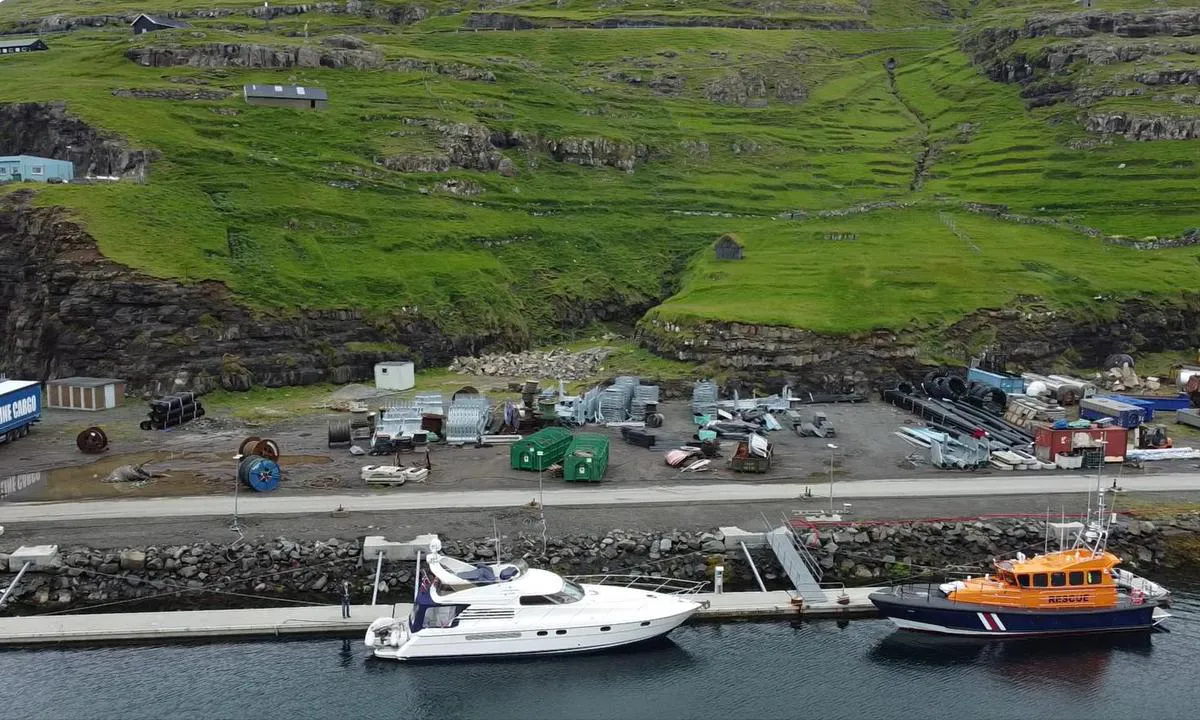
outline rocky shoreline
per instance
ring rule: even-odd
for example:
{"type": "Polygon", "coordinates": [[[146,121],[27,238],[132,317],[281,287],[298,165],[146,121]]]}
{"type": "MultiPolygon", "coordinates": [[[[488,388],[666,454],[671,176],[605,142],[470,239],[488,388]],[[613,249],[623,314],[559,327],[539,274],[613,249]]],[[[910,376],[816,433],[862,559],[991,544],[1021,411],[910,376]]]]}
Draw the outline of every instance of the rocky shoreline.
{"type": "MultiPolygon", "coordinates": [[[[279,538],[255,543],[173,545],[107,549],[62,546],[59,566],[26,574],[11,596],[7,614],[100,610],[107,612],[191,609],[201,607],[260,607],[286,602],[335,603],[342,579],[351,582],[355,602],[370,602],[375,563],[360,561],[362,538],[303,542],[279,538]]],[[[990,558],[1019,551],[1040,552],[1045,542],[1045,523],[1036,517],[928,522],[878,522],[820,528],[798,528],[796,532],[824,570],[824,582],[852,585],[884,584],[910,577],[941,577],[954,572],[984,572],[990,558]]],[[[739,542],[716,530],[655,532],[614,530],[604,535],[581,535],[546,539],[544,549],[541,534],[522,533],[500,537],[499,553],[502,558],[525,558],[531,566],[546,567],[564,575],[635,574],[711,582],[714,566],[723,565],[726,591],[757,589],[739,542]]],[[[1200,537],[1199,511],[1155,522],[1123,517],[1113,529],[1108,547],[1136,572],[1147,573],[1191,566],[1200,537]]],[[[413,562],[385,562],[378,590],[380,604],[411,600],[415,570],[413,562]]],[[[488,562],[497,556],[496,540],[444,538],[443,553],[470,561],[488,562]]],[[[788,581],[769,548],[756,546],[749,551],[768,589],[786,589],[788,581]]],[[[16,573],[0,573],[0,588],[9,585],[16,573]]],[[[8,556],[0,552],[0,567],[8,567],[8,556]]]]}

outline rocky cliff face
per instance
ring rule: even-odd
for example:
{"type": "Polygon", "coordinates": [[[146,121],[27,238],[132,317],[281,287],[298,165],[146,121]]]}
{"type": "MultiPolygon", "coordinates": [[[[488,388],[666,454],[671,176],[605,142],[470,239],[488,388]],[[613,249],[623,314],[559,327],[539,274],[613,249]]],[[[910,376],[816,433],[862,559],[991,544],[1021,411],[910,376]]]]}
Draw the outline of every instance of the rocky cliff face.
{"type": "Polygon", "coordinates": [[[156,155],[153,151],[132,149],[120,138],[100,132],[78,119],[68,115],[64,104],[19,103],[0,106],[0,155],[26,154],[69,160],[74,163],[76,178],[90,175],[128,177],[142,177],[147,165],[156,155]]]}
{"type": "Polygon", "coordinates": [[[31,192],[18,191],[0,199],[0,370],[12,376],[39,378],[85,375],[127,378],[131,388],[158,392],[187,388],[206,390],[220,385],[237,390],[255,385],[278,386],[328,381],[345,382],[370,377],[381,352],[348,350],[347,342],[403,344],[427,362],[442,363],[496,338],[464,338],[455,343],[443,336],[431,322],[397,313],[370,317],[351,309],[269,314],[253,311],[239,304],[221,283],[182,285],[141,274],[100,256],[94,240],[61,209],[30,206],[31,192]]]}
{"type": "Polygon", "coordinates": [[[541,27],[569,27],[601,29],[664,27],[718,27],[757,30],[808,29],[849,30],[864,29],[868,26],[866,20],[848,19],[807,19],[803,18],[783,19],[768,16],[756,17],[705,16],[701,15],[673,16],[669,15],[624,17],[619,16],[593,20],[578,20],[562,17],[535,18],[505,13],[476,12],[468,16],[464,26],[470,29],[514,30],[529,30],[541,27]]]}
{"type": "MultiPolygon", "coordinates": [[[[1172,115],[1171,106],[1191,103],[1192,95],[1171,92],[1171,88],[1196,83],[1193,69],[1174,67],[1172,58],[1184,55],[1200,55],[1200,11],[1190,9],[1119,12],[1094,12],[1036,16],[1017,27],[988,27],[964,37],[963,48],[993,81],[1022,84],[1022,95],[1031,108],[1067,102],[1086,107],[1110,96],[1143,96],[1165,106],[1162,114],[1148,112],[1144,118],[1134,119],[1133,140],[1188,139],[1192,131],[1172,115]],[[1132,83],[1114,83],[1109,73],[1091,73],[1094,66],[1109,66],[1136,62],[1122,78],[1132,83]],[[1018,50],[1018,40],[1050,39],[1033,50],[1018,50]]],[[[1084,121],[1089,130],[1111,134],[1111,124],[1125,121],[1098,120],[1090,116],[1084,121]]],[[[1118,133],[1130,136],[1125,128],[1118,133]]]]}
{"type": "Polygon", "coordinates": [[[650,317],[638,325],[638,341],[660,355],[737,371],[740,375],[764,378],[785,378],[828,389],[885,387],[902,378],[919,379],[937,359],[924,356],[921,348],[937,344],[940,354],[965,359],[978,348],[971,343],[982,342],[1003,348],[1018,367],[1046,371],[1066,355],[1075,365],[1098,366],[1113,352],[1141,353],[1195,348],[1200,342],[1200,295],[1189,293],[1172,305],[1136,300],[1115,303],[1090,318],[1055,311],[1029,298],[1018,299],[1011,308],[979,310],[948,327],[882,331],[846,336],[832,336],[788,327],[716,322],[683,323],[650,317]]]}

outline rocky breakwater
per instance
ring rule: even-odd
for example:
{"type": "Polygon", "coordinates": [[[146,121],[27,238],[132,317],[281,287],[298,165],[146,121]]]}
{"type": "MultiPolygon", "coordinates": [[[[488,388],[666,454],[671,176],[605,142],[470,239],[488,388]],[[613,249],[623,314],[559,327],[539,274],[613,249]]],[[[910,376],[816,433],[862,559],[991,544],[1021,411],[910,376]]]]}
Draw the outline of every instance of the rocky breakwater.
{"type": "MultiPolygon", "coordinates": [[[[27,574],[12,595],[13,612],[73,609],[122,601],[143,609],[264,606],[283,599],[335,604],[342,581],[350,582],[356,602],[366,602],[377,588],[381,603],[411,601],[415,568],[412,562],[385,562],[378,587],[374,585],[375,563],[361,560],[360,538],[301,542],[279,539],[223,546],[209,543],[105,549],[62,547],[60,565],[27,574]]],[[[986,519],[961,521],[869,523],[796,531],[823,570],[822,581],[852,585],[874,585],[916,577],[941,578],[956,572],[986,573],[991,558],[1016,552],[1039,553],[1045,544],[1045,523],[1040,519],[986,519]]],[[[546,568],[567,576],[612,574],[648,576],[711,583],[715,566],[723,566],[725,591],[751,591],[758,588],[738,541],[729,541],[717,530],[636,531],[614,530],[606,533],[547,538],[528,532],[499,538],[456,539],[443,537],[443,554],[472,562],[491,562],[497,559],[524,558],[531,566],[546,568]]],[[[1112,530],[1109,548],[1123,558],[1127,566],[1141,573],[1200,565],[1200,513],[1189,513],[1154,521],[1123,518],[1112,530]]],[[[770,549],[758,545],[749,551],[768,589],[785,589],[791,586],[770,549]]],[[[16,573],[0,573],[0,586],[6,586],[16,573]]],[[[0,568],[7,568],[7,557],[0,553],[0,568]]]]}
{"type": "Polygon", "coordinates": [[[485,339],[450,341],[429,321],[401,312],[369,317],[353,309],[258,312],[241,305],[223,284],[215,282],[181,284],[144,275],[101,256],[94,239],[62,208],[33,206],[31,191],[16,191],[0,198],[0,321],[4,352],[0,356],[0,371],[14,377],[42,378],[80,375],[126,378],[129,388],[163,392],[187,389],[205,391],[220,385],[229,389],[349,381],[371,377],[374,363],[386,357],[380,350],[349,350],[347,343],[400,343],[430,362],[446,362],[485,339]]]}
{"type": "MultiPolygon", "coordinates": [[[[231,546],[206,543],[109,549],[61,547],[61,565],[27,574],[10,598],[15,612],[33,609],[80,609],[97,604],[123,601],[143,609],[182,609],[200,607],[253,607],[283,600],[337,603],[342,581],[350,582],[355,602],[368,602],[374,590],[375,563],[360,561],[361,541],[337,539],[301,542],[280,538],[269,541],[231,546]]],[[[727,589],[750,589],[754,581],[740,552],[726,554],[726,545],[720,533],[675,531],[651,533],[615,530],[609,533],[549,539],[543,555],[541,539],[526,536],[502,537],[499,550],[501,558],[525,557],[531,566],[548,568],[565,575],[628,573],[701,581],[711,579],[713,566],[724,563],[727,589]]],[[[411,602],[415,567],[414,562],[385,562],[378,589],[380,603],[411,602]]],[[[472,562],[491,562],[498,556],[494,539],[444,540],[443,554],[472,562]]],[[[0,586],[7,586],[16,573],[0,573],[0,586]]],[[[7,569],[7,556],[0,554],[0,568],[7,569]]]]}
{"type": "MultiPolygon", "coordinates": [[[[809,548],[824,572],[824,581],[841,581],[848,585],[868,585],[920,576],[940,578],[949,574],[964,572],[978,574],[989,570],[991,558],[1009,556],[1019,551],[1031,555],[1042,552],[1044,548],[1058,549],[1059,537],[1053,533],[1047,544],[1045,520],[1031,519],[991,519],[910,523],[868,523],[827,528],[797,529],[798,538],[809,548]]],[[[1140,573],[1195,564],[1191,558],[1178,552],[1180,538],[1200,540],[1200,514],[1189,514],[1154,522],[1125,517],[1112,527],[1108,549],[1122,558],[1125,567],[1140,573]]]]}

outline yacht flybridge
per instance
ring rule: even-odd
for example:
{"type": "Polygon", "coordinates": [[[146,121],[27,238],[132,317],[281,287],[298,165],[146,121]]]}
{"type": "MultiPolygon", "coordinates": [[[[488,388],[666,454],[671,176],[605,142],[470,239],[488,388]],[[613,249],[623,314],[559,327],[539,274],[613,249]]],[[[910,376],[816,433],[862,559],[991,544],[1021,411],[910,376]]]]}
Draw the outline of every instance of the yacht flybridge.
{"type": "MultiPolygon", "coordinates": [[[[690,593],[674,594],[627,586],[580,584],[545,570],[531,569],[522,560],[475,565],[439,555],[442,543],[434,538],[419,575],[419,585],[409,618],[381,617],[371,624],[363,641],[380,658],[401,660],[574,653],[607,649],[661,637],[679,626],[704,605],[690,593]]],[[[691,584],[686,587],[694,593],[701,584],[691,584]]]]}

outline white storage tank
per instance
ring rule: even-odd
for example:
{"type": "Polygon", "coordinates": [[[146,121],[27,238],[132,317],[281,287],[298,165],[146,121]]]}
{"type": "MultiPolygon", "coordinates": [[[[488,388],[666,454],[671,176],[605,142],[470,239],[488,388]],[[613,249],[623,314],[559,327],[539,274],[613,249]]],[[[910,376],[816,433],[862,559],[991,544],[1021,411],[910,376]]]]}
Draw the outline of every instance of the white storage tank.
{"type": "Polygon", "coordinates": [[[415,368],[413,363],[409,361],[389,361],[377,363],[374,368],[375,378],[375,385],[377,389],[381,389],[401,391],[410,389],[415,386],[415,368]]]}

